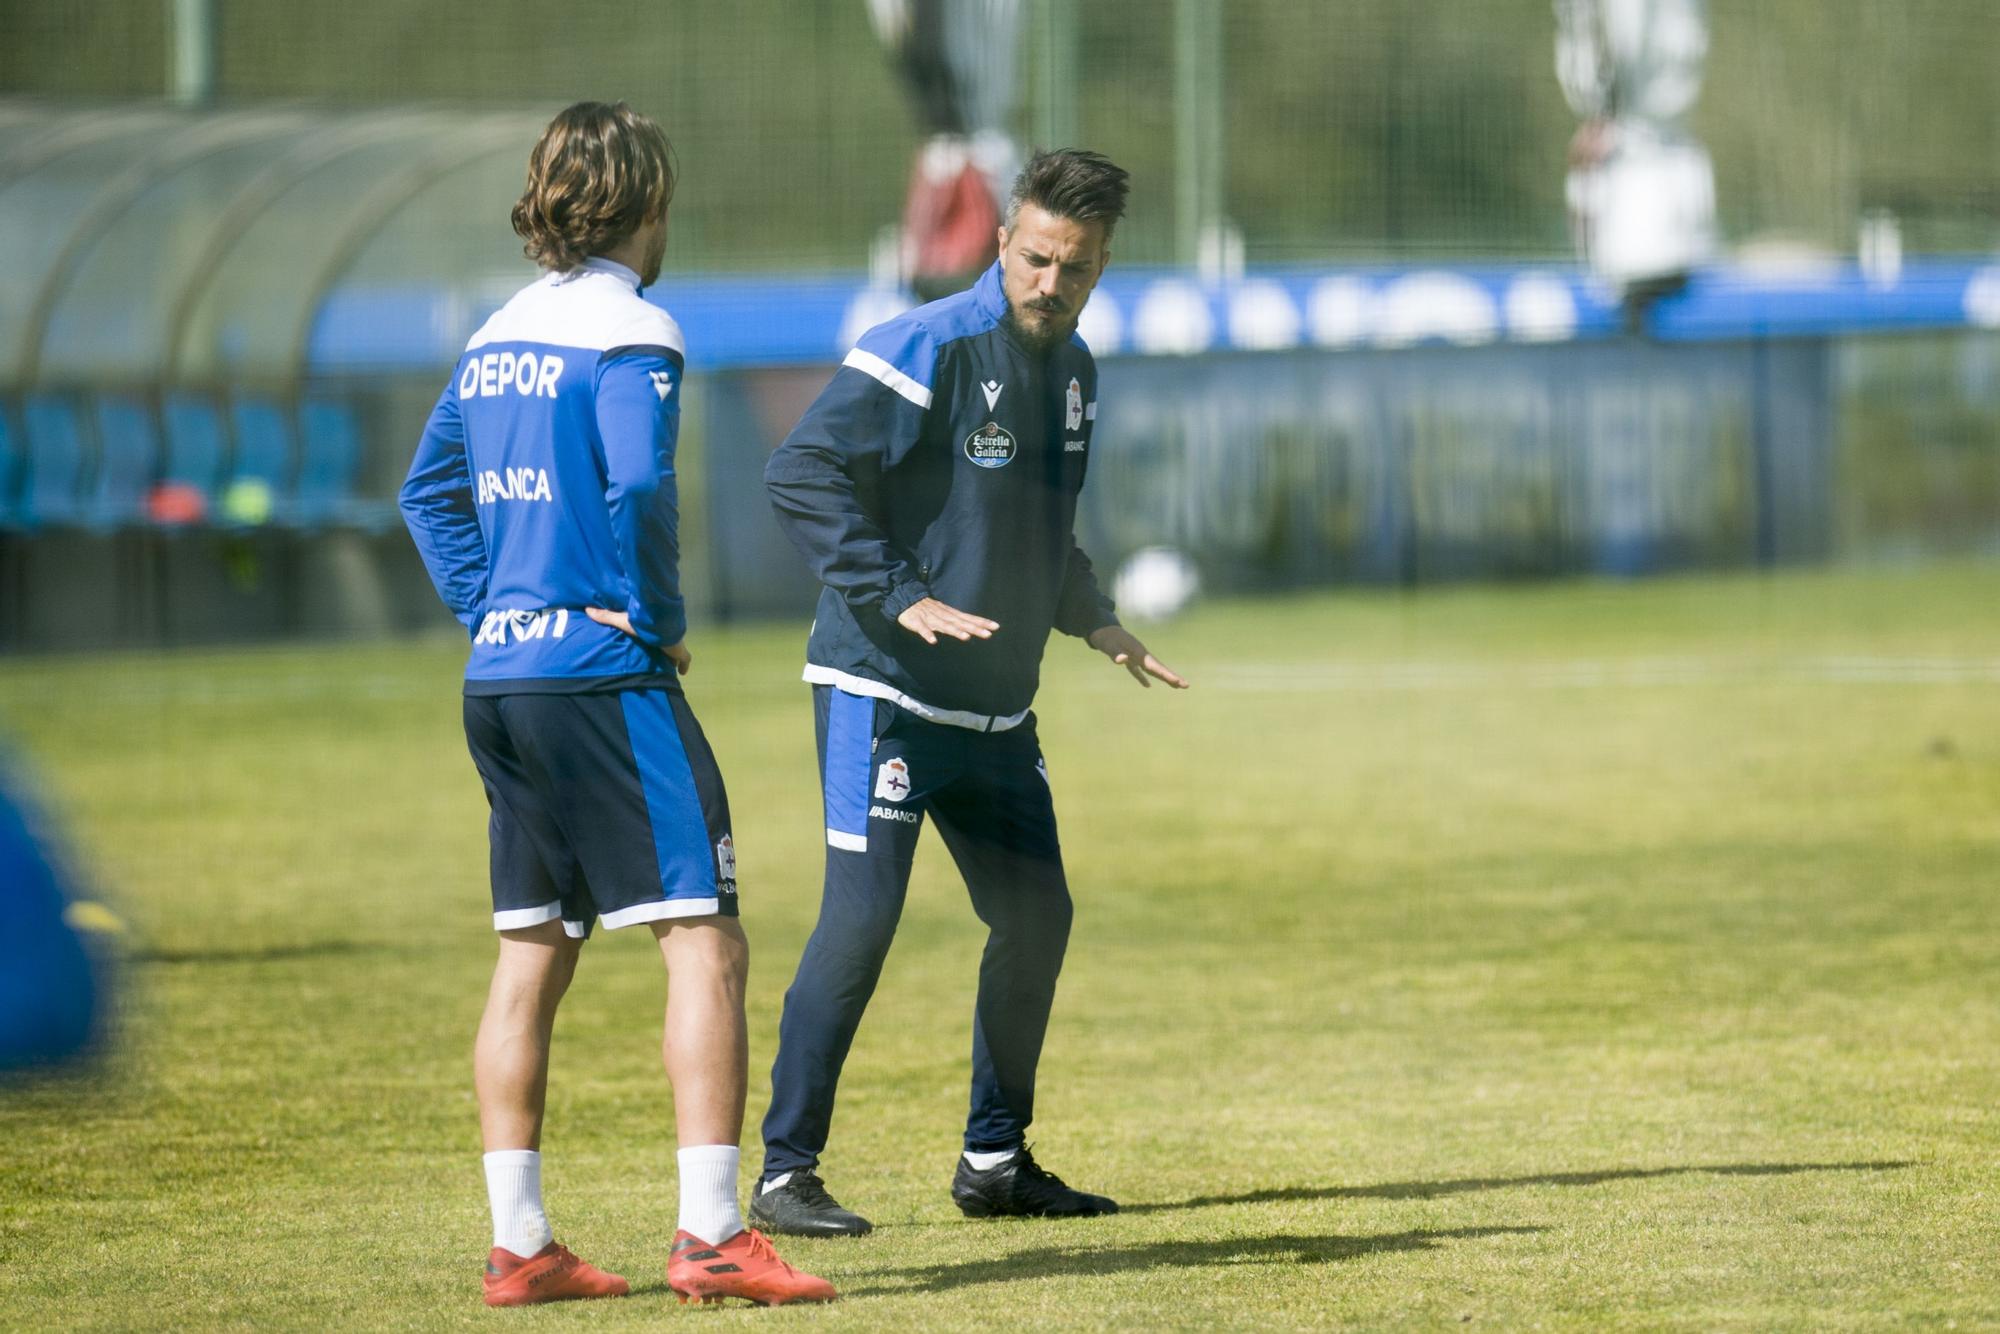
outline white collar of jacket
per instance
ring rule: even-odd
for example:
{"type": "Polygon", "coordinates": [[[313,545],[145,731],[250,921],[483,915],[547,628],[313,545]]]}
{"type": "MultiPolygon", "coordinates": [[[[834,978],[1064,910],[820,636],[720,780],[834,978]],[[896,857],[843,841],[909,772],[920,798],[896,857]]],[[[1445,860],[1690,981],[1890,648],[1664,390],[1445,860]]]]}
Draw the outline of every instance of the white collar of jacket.
{"type": "Polygon", "coordinates": [[[572,281],[592,273],[603,273],[617,278],[636,291],[641,289],[640,276],[627,266],[601,256],[590,256],[574,269],[564,272],[555,272],[550,275],[553,282],[559,284],[572,281]]]}

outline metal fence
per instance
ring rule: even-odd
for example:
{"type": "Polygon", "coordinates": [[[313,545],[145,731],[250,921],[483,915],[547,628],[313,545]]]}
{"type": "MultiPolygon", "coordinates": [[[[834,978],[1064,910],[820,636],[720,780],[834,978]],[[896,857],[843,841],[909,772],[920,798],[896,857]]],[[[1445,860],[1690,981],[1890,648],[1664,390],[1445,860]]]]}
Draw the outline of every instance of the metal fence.
{"type": "MultiPolygon", "coordinates": [[[[1225,219],[1253,262],[1431,254],[1567,254],[1562,173],[1574,122],[1555,81],[1552,0],[1019,0],[1010,123],[1019,141],[1094,145],[1133,169],[1136,185],[1120,258],[1154,264],[1189,260],[1202,218],[1225,219]]],[[[226,106],[273,99],[339,106],[422,103],[475,107],[554,106],[581,96],[625,97],[669,124],[685,174],[669,263],[687,269],[858,269],[898,213],[920,131],[861,0],[681,0],[659,5],[580,0],[557,7],[521,0],[354,0],[339,6],[213,5],[211,96],[226,106]]],[[[1850,252],[1861,216],[1881,209],[1900,217],[1909,251],[1989,249],[1999,244],[2000,32],[1990,0],[1710,0],[1707,75],[1691,124],[1713,153],[1724,238],[1737,243],[1780,238],[1850,252]]],[[[158,96],[171,90],[174,26],[164,0],[12,0],[0,49],[0,92],[60,96],[158,96]]]]}
{"type": "MultiPolygon", "coordinates": [[[[1578,274],[1520,265],[1570,257],[1563,174],[1575,121],[1555,78],[1552,0],[962,0],[1012,22],[997,115],[1018,144],[1088,143],[1134,171],[1132,204],[1090,336],[1106,357],[1104,435],[1084,524],[1106,559],[1156,541],[1193,550],[1218,585],[1557,573],[2000,550],[2000,268],[1966,257],[1947,284],[1840,267],[1865,226],[1912,257],[2000,248],[2000,31],[1989,0],[1710,0],[1706,83],[1690,124],[1711,151],[1724,246],[1803,295],[1785,329],[1726,292],[1669,309],[1660,343],[1619,335],[1578,274]],[[1416,273],[1427,313],[1421,329],[1384,330],[1390,288],[1416,273]],[[1174,330],[1150,337],[1151,292],[1171,290],[1174,330]],[[1920,333],[1862,332],[1897,303],[1920,333]]],[[[687,436],[690,595],[725,614],[801,607],[802,577],[756,495],[755,471],[867,312],[903,299],[865,281],[899,218],[924,129],[862,0],[678,0],[674,3],[362,0],[321,8],[190,0],[10,0],[0,23],[0,222],[13,260],[0,275],[0,645],[162,641],[410,625],[437,614],[386,504],[452,353],[481,314],[530,275],[504,222],[536,124],[575,97],[625,97],[669,124],[682,171],[662,292],[695,336],[687,436]],[[227,521],[204,527],[158,508],[163,483],[200,493],[227,521]]]]}

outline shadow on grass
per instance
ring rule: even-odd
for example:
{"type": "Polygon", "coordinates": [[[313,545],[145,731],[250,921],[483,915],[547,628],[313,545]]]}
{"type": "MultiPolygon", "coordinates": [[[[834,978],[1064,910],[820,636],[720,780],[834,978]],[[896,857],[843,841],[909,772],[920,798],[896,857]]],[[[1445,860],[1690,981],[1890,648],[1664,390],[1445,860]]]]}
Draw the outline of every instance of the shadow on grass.
{"type": "Polygon", "coordinates": [[[1374,1253],[1432,1250],[1445,1241],[1543,1232],[1540,1226],[1483,1226],[1370,1235],[1278,1235],[1197,1241],[1169,1241],[1143,1245],[1098,1248],[1062,1247],[1029,1250],[972,1262],[872,1271],[870,1278],[903,1281],[886,1284],[842,1286],[842,1296],[898,1295],[945,1291],[965,1286],[1051,1277],[1084,1277],[1161,1268],[1194,1268],[1238,1264],[1323,1264],[1349,1260],[1374,1253]]]}
{"type": "Polygon", "coordinates": [[[193,964],[256,963],[383,953],[392,948],[385,944],[343,940],[330,940],[297,944],[254,947],[140,948],[125,956],[125,962],[137,965],[155,964],[170,965],[193,964]]]}
{"type": "Polygon", "coordinates": [[[1471,1192],[1533,1186],[1589,1186],[1617,1180],[1639,1180],[1678,1175],[1775,1176],[1829,1172],[1873,1172],[1899,1170],[1915,1165],[1909,1160],[1833,1163],[1796,1163],[1687,1165],[1652,1168],[1620,1168],[1507,1177],[1394,1182],[1363,1186],[1281,1187],[1234,1194],[1202,1196],[1179,1201],[1123,1204],[1120,1213],[1137,1214],[1230,1205],[1334,1199],[1424,1199],[1471,1192]]]}

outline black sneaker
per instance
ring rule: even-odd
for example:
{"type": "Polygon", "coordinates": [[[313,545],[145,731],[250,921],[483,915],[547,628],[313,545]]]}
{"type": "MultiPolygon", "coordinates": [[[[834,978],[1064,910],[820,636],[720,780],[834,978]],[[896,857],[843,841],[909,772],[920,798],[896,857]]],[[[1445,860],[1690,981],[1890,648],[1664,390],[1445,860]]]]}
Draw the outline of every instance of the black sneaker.
{"type": "Polygon", "coordinates": [[[768,1232],[804,1236],[860,1236],[872,1231],[872,1223],[843,1207],[826,1191],[817,1173],[808,1169],[794,1171],[785,1185],[766,1191],[760,1183],[749,1205],[749,1218],[768,1232]]]}
{"type": "Polygon", "coordinates": [[[1119,1207],[1111,1199],[1074,1190],[1034,1161],[1028,1147],[1024,1145],[1012,1158],[987,1170],[976,1170],[961,1154],[951,1189],[952,1199],[968,1217],[1024,1216],[1029,1217],[1086,1217],[1117,1213],[1119,1207]]]}

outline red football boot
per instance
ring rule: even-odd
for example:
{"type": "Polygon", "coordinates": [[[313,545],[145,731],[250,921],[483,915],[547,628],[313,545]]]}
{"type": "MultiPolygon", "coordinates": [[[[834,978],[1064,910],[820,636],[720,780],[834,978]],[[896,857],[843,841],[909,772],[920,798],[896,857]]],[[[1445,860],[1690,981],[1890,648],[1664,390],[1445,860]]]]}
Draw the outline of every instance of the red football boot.
{"type": "Polygon", "coordinates": [[[676,1232],[667,1271],[668,1284],[685,1302],[718,1302],[727,1297],[740,1297],[768,1307],[799,1301],[822,1302],[836,1299],[835,1288],[822,1278],[800,1272],[781,1259],[762,1232],[743,1230],[720,1244],[711,1244],[683,1230],[676,1232]]]}
{"type": "Polygon", "coordinates": [[[552,1241],[533,1256],[524,1260],[504,1248],[494,1247],[489,1254],[484,1277],[484,1301],[489,1306],[514,1306],[563,1300],[626,1296],[630,1286],[625,1278],[602,1271],[575,1256],[565,1247],[552,1241]]]}

